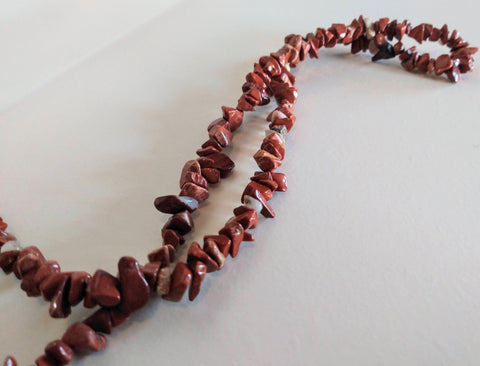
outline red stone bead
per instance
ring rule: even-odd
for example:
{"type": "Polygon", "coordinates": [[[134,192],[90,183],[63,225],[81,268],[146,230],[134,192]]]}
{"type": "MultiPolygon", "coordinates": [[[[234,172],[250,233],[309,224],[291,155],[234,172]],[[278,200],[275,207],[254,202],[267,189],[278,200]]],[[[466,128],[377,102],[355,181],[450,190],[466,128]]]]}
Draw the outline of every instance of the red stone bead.
{"type": "Polygon", "coordinates": [[[20,252],[21,251],[15,250],[11,250],[13,251],[5,251],[1,253],[0,254],[0,267],[4,272],[6,274],[10,274],[13,270],[16,264],[17,259],[20,252]]]}
{"type": "Polygon", "coordinates": [[[91,295],[99,305],[106,307],[111,307],[119,305],[121,301],[121,295],[119,290],[120,284],[117,278],[113,276],[107,272],[100,269],[95,272],[89,285],[91,289],[91,295]]]}
{"type": "Polygon", "coordinates": [[[101,308],[95,312],[90,316],[82,322],[90,327],[95,331],[108,334],[111,334],[113,327],[112,321],[109,309],[101,308]]]}
{"type": "Polygon", "coordinates": [[[57,261],[52,260],[48,260],[50,261],[47,261],[39,268],[35,274],[34,279],[35,285],[39,287],[43,281],[51,275],[55,273],[59,273],[61,269],[57,261]]]}
{"type": "Polygon", "coordinates": [[[210,197],[209,196],[209,190],[196,184],[192,183],[189,182],[184,184],[179,195],[182,196],[187,196],[193,198],[199,202],[197,203],[201,203],[210,197]]]}
{"type": "Polygon", "coordinates": [[[35,360],[35,365],[38,366],[60,366],[61,364],[57,361],[51,357],[47,355],[42,355],[35,360]]]}
{"type": "Polygon", "coordinates": [[[69,345],[75,352],[97,352],[102,350],[106,348],[107,342],[105,336],[97,333],[90,327],[83,323],[77,322],[68,327],[62,338],[62,341],[69,345]]]}
{"type": "Polygon", "coordinates": [[[179,182],[180,188],[181,188],[185,182],[185,177],[189,172],[199,173],[201,172],[201,168],[197,160],[190,160],[185,163],[180,176],[180,184],[179,182]]]}
{"type": "Polygon", "coordinates": [[[201,172],[202,176],[206,179],[208,183],[213,184],[215,184],[219,182],[220,180],[220,172],[218,169],[212,168],[202,168],[201,172]]]}
{"type": "Polygon", "coordinates": [[[240,245],[243,240],[244,230],[241,224],[237,222],[228,222],[218,233],[226,236],[231,239],[230,254],[232,257],[236,257],[239,251],[240,245]]]}
{"type": "Polygon", "coordinates": [[[443,54],[436,59],[435,66],[436,72],[435,70],[436,75],[439,75],[447,71],[453,67],[453,62],[450,56],[451,55],[443,54]]]}
{"type": "Polygon", "coordinates": [[[70,346],[64,342],[60,340],[56,340],[47,344],[45,348],[45,353],[53,359],[60,363],[62,365],[66,365],[73,359],[74,353],[70,346]]]}
{"type": "Polygon", "coordinates": [[[207,239],[206,241],[205,239],[203,250],[216,262],[218,266],[218,270],[222,269],[224,267],[226,260],[226,258],[215,242],[215,241],[211,239],[207,239]]]}
{"type": "Polygon", "coordinates": [[[204,246],[206,242],[210,240],[214,242],[225,257],[227,257],[230,251],[231,241],[229,237],[225,235],[208,235],[204,236],[204,246]]]}
{"type": "Polygon", "coordinates": [[[188,266],[189,265],[190,269],[195,270],[195,268],[197,261],[203,262],[206,266],[207,272],[213,272],[218,270],[218,264],[200,248],[199,244],[197,242],[193,242],[190,247],[188,252],[187,261],[188,266]]]}
{"type": "Polygon", "coordinates": [[[271,171],[281,166],[282,162],[281,160],[270,153],[264,150],[259,150],[254,156],[255,161],[256,161],[259,168],[264,171],[271,171]]]}
{"type": "Polygon", "coordinates": [[[125,256],[121,258],[118,263],[118,273],[120,285],[121,297],[122,301],[119,307],[120,311],[126,313],[131,313],[145,306],[149,300],[150,294],[150,288],[143,274],[137,261],[132,257],[125,256]]]}
{"type": "Polygon", "coordinates": [[[70,305],[68,301],[68,293],[70,285],[70,276],[64,276],[59,284],[55,293],[51,300],[49,311],[50,316],[54,318],[66,318],[71,313],[71,309],[70,305]]]}
{"type": "MultiPolygon", "coordinates": [[[[170,218],[164,226],[164,229],[170,229],[174,230],[180,234],[183,235],[189,232],[193,229],[194,225],[193,220],[189,211],[185,210],[185,211],[174,214],[170,218]]],[[[188,184],[192,184],[187,182],[186,187],[188,184]]]]}
{"type": "Polygon", "coordinates": [[[207,266],[201,261],[197,261],[194,266],[192,270],[192,279],[191,284],[189,290],[189,300],[192,301],[196,298],[199,293],[201,288],[201,284],[207,272],[207,266]]]}
{"type": "Polygon", "coordinates": [[[91,280],[91,276],[87,272],[81,271],[76,271],[71,274],[70,279],[70,289],[68,295],[68,302],[72,307],[78,304],[84,299],[86,292],[87,283],[91,280]]]}
{"type": "Polygon", "coordinates": [[[192,278],[192,272],[185,263],[179,262],[175,267],[174,271],[172,272],[171,277],[170,290],[168,294],[162,296],[162,298],[166,300],[175,302],[179,302],[190,285],[192,278]]]}
{"type": "MultiPolygon", "coordinates": [[[[157,209],[158,210],[164,213],[174,214],[182,211],[187,210],[191,212],[195,211],[198,207],[198,201],[191,197],[184,196],[170,195],[162,196],[156,198],[154,204],[157,209]]],[[[193,174],[198,174],[197,172],[193,174]]]]}

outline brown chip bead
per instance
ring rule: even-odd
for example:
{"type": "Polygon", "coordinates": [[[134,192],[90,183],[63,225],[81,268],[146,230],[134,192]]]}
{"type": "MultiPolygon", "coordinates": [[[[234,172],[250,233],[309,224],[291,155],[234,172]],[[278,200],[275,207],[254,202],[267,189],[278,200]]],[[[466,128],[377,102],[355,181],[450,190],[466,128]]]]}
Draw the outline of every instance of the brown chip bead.
{"type": "Polygon", "coordinates": [[[199,261],[203,262],[206,266],[207,272],[213,272],[218,270],[218,264],[206,253],[204,251],[197,242],[193,242],[190,247],[188,252],[187,261],[188,266],[189,265],[190,269],[195,270],[196,263],[199,261]]]}
{"type": "Polygon", "coordinates": [[[57,361],[51,357],[47,355],[42,355],[35,360],[35,365],[38,366],[60,366],[61,364],[57,361]]]}
{"type": "MultiPolygon", "coordinates": [[[[181,235],[183,235],[189,232],[193,229],[194,225],[193,220],[189,211],[185,210],[185,211],[177,213],[170,217],[170,218],[164,226],[164,229],[169,229],[174,230],[181,235]]],[[[186,185],[191,184],[187,183],[186,185]]]]}
{"type": "Polygon", "coordinates": [[[278,187],[277,187],[276,191],[284,192],[287,191],[287,180],[285,174],[276,172],[272,172],[272,179],[276,182],[278,187]]]}
{"type": "Polygon", "coordinates": [[[0,248],[5,244],[10,241],[12,241],[16,240],[16,237],[13,235],[2,230],[0,230],[0,248]]]}
{"type": "Polygon", "coordinates": [[[208,190],[208,183],[205,179],[201,174],[201,173],[192,172],[188,172],[184,177],[185,178],[181,181],[183,182],[181,188],[187,183],[192,183],[208,190]]]}
{"type": "Polygon", "coordinates": [[[453,62],[450,56],[451,55],[443,54],[436,59],[435,66],[435,71],[436,75],[439,75],[447,71],[453,67],[453,62]]]}
{"type": "Polygon", "coordinates": [[[224,266],[226,262],[226,258],[217,245],[214,240],[210,239],[207,239],[204,243],[204,245],[203,250],[216,262],[218,266],[218,270],[222,269],[224,266]]]}
{"type": "Polygon", "coordinates": [[[271,200],[273,197],[273,191],[271,190],[267,187],[257,182],[253,181],[252,181],[248,183],[248,188],[246,187],[242,196],[242,200],[244,195],[246,191],[247,192],[251,191],[251,189],[259,191],[267,201],[271,200]]]}
{"type": "Polygon", "coordinates": [[[205,148],[211,147],[215,149],[216,150],[220,151],[222,150],[222,146],[214,139],[210,138],[205,142],[201,145],[202,150],[203,149],[207,149],[205,148]]]}
{"type": "Polygon", "coordinates": [[[253,156],[259,168],[264,171],[271,171],[281,166],[282,162],[280,159],[268,152],[264,150],[260,150],[253,156]]]}
{"type": "Polygon", "coordinates": [[[185,241],[184,237],[174,230],[170,229],[164,229],[166,230],[162,230],[162,236],[164,245],[170,245],[175,249],[180,245],[184,244],[186,242],[185,241]]]}
{"type": "Polygon", "coordinates": [[[69,272],[59,272],[52,274],[43,281],[40,286],[40,291],[46,301],[51,301],[55,294],[56,294],[57,290],[61,285],[63,283],[64,279],[69,277],[71,273],[69,272]]]}
{"type": "Polygon", "coordinates": [[[207,235],[205,236],[204,237],[204,247],[208,240],[210,240],[214,242],[225,257],[227,257],[230,251],[231,244],[231,240],[228,236],[224,235],[207,235]]]}
{"type": "Polygon", "coordinates": [[[45,354],[49,356],[53,359],[57,361],[59,364],[64,365],[68,364],[72,359],[74,355],[74,352],[70,346],[64,342],[60,340],[56,340],[47,344],[45,348],[45,354]]]}
{"type": "Polygon", "coordinates": [[[58,286],[56,291],[50,302],[49,313],[51,317],[56,318],[66,318],[71,312],[71,307],[68,301],[68,296],[70,285],[70,276],[63,276],[61,281],[58,286]]]}
{"type": "Polygon", "coordinates": [[[174,302],[179,302],[190,285],[192,278],[192,272],[185,263],[179,262],[175,267],[175,268],[171,275],[170,284],[170,289],[168,294],[162,296],[163,299],[174,302]]]}
{"type": "Polygon", "coordinates": [[[223,147],[224,147],[228,146],[231,142],[233,137],[232,132],[228,129],[230,128],[220,125],[216,125],[209,130],[209,136],[214,139],[223,147]]]}
{"type": "Polygon", "coordinates": [[[200,173],[200,169],[201,170],[200,166],[196,160],[190,160],[185,163],[180,176],[180,188],[181,188],[184,182],[184,178],[189,172],[200,173]]]}
{"type": "Polygon", "coordinates": [[[90,327],[83,323],[77,322],[68,327],[61,340],[71,347],[75,352],[83,353],[92,352],[97,352],[102,350],[106,348],[107,342],[105,336],[100,334],[96,332],[90,327]]]}
{"type": "Polygon", "coordinates": [[[170,245],[166,245],[152,252],[148,255],[148,258],[150,262],[159,262],[161,268],[166,267],[168,267],[175,259],[175,251],[173,250],[172,249],[170,245]]]}
{"type": "Polygon", "coordinates": [[[5,360],[4,361],[3,366],[17,366],[17,363],[15,358],[11,356],[7,356],[5,360]]]}
{"type": "Polygon", "coordinates": [[[111,308],[109,310],[112,322],[113,327],[115,327],[125,322],[129,318],[130,314],[121,312],[118,308],[111,308]]]}
{"type": "Polygon", "coordinates": [[[196,151],[196,154],[200,156],[207,156],[212,153],[216,152],[220,152],[221,150],[218,149],[213,146],[206,146],[208,147],[201,148],[196,151]]]}
{"type": "Polygon", "coordinates": [[[133,257],[125,256],[118,261],[118,274],[120,285],[121,296],[122,300],[119,309],[121,312],[130,313],[135,311],[145,306],[150,298],[150,288],[141,270],[138,262],[133,257]]]}
{"type": "Polygon", "coordinates": [[[241,224],[244,229],[244,230],[257,228],[256,227],[258,222],[258,216],[256,210],[248,208],[249,207],[244,206],[240,206],[240,208],[245,207],[246,209],[245,211],[241,212],[237,208],[236,213],[234,209],[235,218],[234,216],[233,220],[241,224]]]}
{"type": "Polygon", "coordinates": [[[158,274],[161,266],[161,262],[147,262],[142,268],[142,272],[150,288],[150,292],[152,292],[156,291],[158,274]]]}
{"type": "Polygon", "coordinates": [[[87,284],[91,279],[91,275],[86,272],[82,271],[76,271],[71,274],[70,279],[70,288],[68,296],[68,301],[71,306],[74,306],[80,303],[83,299],[85,297],[87,284]]]}
{"type": "Polygon", "coordinates": [[[267,218],[271,218],[275,217],[275,214],[272,208],[269,204],[265,198],[259,191],[250,186],[248,184],[242,195],[242,203],[246,204],[249,198],[250,197],[257,200],[262,204],[262,208],[261,213],[263,216],[267,218]]]}
{"type": "Polygon", "coordinates": [[[191,197],[186,196],[168,195],[164,195],[156,198],[154,202],[156,209],[164,213],[174,214],[182,211],[187,210],[191,212],[195,211],[198,207],[198,201],[191,197]]]}
{"type": "Polygon", "coordinates": [[[209,196],[209,190],[196,184],[192,183],[189,182],[184,184],[179,195],[182,196],[188,196],[193,198],[199,202],[197,203],[201,203],[210,197],[209,196]]]}
{"type": "Polygon", "coordinates": [[[222,106],[223,116],[224,119],[228,121],[230,126],[230,130],[233,132],[238,129],[241,125],[243,121],[243,112],[237,109],[224,106],[222,106]]]}
{"type": "Polygon", "coordinates": [[[99,269],[94,274],[89,284],[91,295],[96,302],[100,305],[106,307],[110,307],[117,306],[121,301],[121,295],[119,290],[120,284],[118,279],[109,273],[103,270],[99,269]]]}
{"type": "Polygon", "coordinates": [[[192,270],[192,279],[191,284],[189,288],[189,300],[192,301],[197,297],[199,293],[201,288],[201,284],[205,277],[207,272],[207,266],[201,261],[197,261],[194,266],[192,270]]]}
{"type": "Polygon", "coordinates": [[[223,179],[224,178],[228,176],[235,166],[234,162],[227,155],[223,153],[215,153],[208,155],[208,158],[212,160],[213,162],[211,167],[216,169],[220,171],[220,175],[223,179]]]}
{"type": "Polygon", "coordinates": [[[215,184],[219,182],[220,180],[220,172],[218,169],[212,168],[202,168],[201,172],[202,176],[206,179],[209,184],[215,184]]]}
{"type": "Polygon", "coordinates": [[[61,269],[60,270],[60,266],[57,261],[51,260],[49,260],[42,264],[42,265],[37,271],[35,274],[34,279],[35,285],[39,287],[43,281],[51,275],[55,273],[59,273],[61,269]]]}
{"type": "Polygon", "coordinates": [[[40,251],[36,246],[29,246],[20,251],[17,260],[16,265],[14,268],[14,273],[19,280],[30,272],[35,273],[39,268],[46,260],[40,251]]]}
{"type": "Polygon", "coordinates": [[[1,253],[0,254],[0,267],[4,272],[6,275],[10,274],[13,270],[16,264],[17,259],[20,252],[19,250],[12,250],[10,251],[5,251],[1,253]]]}
{"type": "Polygon", "coordinates": [[[230,238],[231,242],[230,251],[230,255],[235,258],[238,254],[241,242],[243,242],[244,230],[241,224],[237,222],[232,221],[227,223],[219,232],[219,234],[223,234],[230,238]]]}
{"type": "Polygon", "coordinates": [[[101,308],[95,312],[87,318],[83,320],[83,323],[87,325],[97,332],[105,333],[107,334],[111,334],[113,327],[111,315],[109,309],[101,308]]]}

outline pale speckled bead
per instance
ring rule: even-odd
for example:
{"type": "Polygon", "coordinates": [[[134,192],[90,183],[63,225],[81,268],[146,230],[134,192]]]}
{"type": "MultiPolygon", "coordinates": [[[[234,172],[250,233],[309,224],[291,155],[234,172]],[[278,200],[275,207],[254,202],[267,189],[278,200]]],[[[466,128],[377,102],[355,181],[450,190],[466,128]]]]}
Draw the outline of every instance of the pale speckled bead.
{"type": "Polygon", "coordinates": [[[366,38],[369,40],[375,37],[376,34],[374,29],[374,25],[370,18],[367,17],[363,18],[366,29],[366,38]]]}
{"type": "Polygon", "coordinates": [[[257,213],[257,215],[260,215],[263,208],[263,206],[261,202],[251,196],[245,195],[243,199],[243,204],[248,207],[255,210],[257,213]]]}
{"type": "Polygon", "coordinates": [[[156,291],[158,295],[166,295],[169,293],[170,289],[170,282],[171,280],[170,271],[169,267],[164,267],[159,270],[156,291]]]}
{"type": "Polygon", "coordinates": [[[5,252],[10,251],[17,250],[21,251],[23,248],[19,242],[17,241],[9,241],[1,247],[0,252],[5,252]]]}

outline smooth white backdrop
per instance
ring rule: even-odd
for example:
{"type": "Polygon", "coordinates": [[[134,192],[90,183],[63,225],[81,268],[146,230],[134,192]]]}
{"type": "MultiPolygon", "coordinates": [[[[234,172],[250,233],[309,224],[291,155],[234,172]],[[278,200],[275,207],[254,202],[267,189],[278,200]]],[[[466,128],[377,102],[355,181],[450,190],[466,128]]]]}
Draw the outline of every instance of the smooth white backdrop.
{"type": "MultiPolygon", "coordinates": [[[[480,178],[479,73],[470,73],[457,85],[438,79],[404,72],[397,59],[372,64],[368,55],[350,56],[348,48],[339,46],[295,69],[298,82],[297,124],[287,139],[287,156],[281,170],[289,179],[289,192],[277,194],[271,202],[278,218],[263,221],[254,232],[256,242],[243,244],[238,257],[229,261],[225,269],[206,278],[203,291],[192,304],[186,300],[178,304],[154,300],[108,337],[109,347],[103,352],[74,361],[73,365],[373,365],[477,365],[480,357],[479,257],[480,178]]],[[[335,22],[349,22],[361,13],[374,19],[384,16],[458,28],[464,38],[478,47],[477,5],[472,1],[381,2],[237,1],[75,1],[67,3],[52,0],[43,2],[25,1],[2,4],[0,43],[2,47],[0,101],[0,213],[24,245],[37,245],[47,257],[57,259],[65,270],[95,271],[99,267],[115,273],[118,258],[129,254],[144,262],[148,253],[160,245],[160,229],[168,217],[155,211],[152,202],[156,196],[178,192],[178,177],[184,162],[195,157],[195,151],[206,138],[206,125],[220,116],[220,105],[235,106],[245,75],[259,57],[279,48],[288,33],[304,34],[335,22]]],[[[68,320],[51,320],[44,300],[25,297],[15,277],[0,276],[0,358],[13,353],[22,365],[31,364],[49,341],[61,336],[66,326],[92,312],[77,308],[68,320]]],[[[237,164],[234,173],[211,192],[211,199],[194,215],[196,228],[188,240],[198,240],[221,227],[239,201],[241,191],[256,168],[252,156],[262,140],[266,116],[273,105],[248,116],[228,152],[237,164]]],[[[418,47],[438,55],[446,51],[438,45],[418,47]]]]}

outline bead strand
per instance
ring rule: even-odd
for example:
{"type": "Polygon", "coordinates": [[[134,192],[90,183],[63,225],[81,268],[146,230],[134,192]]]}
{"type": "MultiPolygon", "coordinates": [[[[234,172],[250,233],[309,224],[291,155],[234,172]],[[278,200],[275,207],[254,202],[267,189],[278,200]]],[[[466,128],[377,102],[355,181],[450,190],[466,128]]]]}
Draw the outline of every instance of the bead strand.
{"type": "MultiPolygon", "coordinates": [[[[199,293],[206,274],[224,268],[228,256],[237,257],[242,242],[255,240],[248,230],[256,228],[259,214],[271,219],[276,216],[269,202],[275,192],[284,192],[288,189],[285,174],[274,171],[281,165],[285,155],[285,137],[297,121],[293,111],[297,98],[295,76],[291,74],[290,67],[295,67],[308,56],[319,59],[319,48],[330,48],[338,44],[350,45],[352,54],[368,50],[373,54],[372,61],[400,57],[402,67],[409,71],[439,75],[445,74],[450,81],[458,82],[460,74],[473,71],[473,56],[478,50],[463,40],[455,30],[450,34],[446,25],[440,28],[424,23],[414,27],[407,21],[400,22],[383,17],[374,23],[362,16],[348,24],[334,24],[328,28],[320,28],[304,37],[292,34],[285,37],[285,44],[277,51],[260,58],[246,79],[236,108],[222,107],[222,116],[207,127],[209,138],[197,151],[198,158],[186,162],[180,175],[180,194],[158,197],[154,203],[158,210],[172,215],[162,229],[163,246],[149,253],[146,265],[142,266],[132,257],[121,257],[118,263],[118,277],[100,269],[92,276],[85,272],[61,272],[57,261],[47,261],[36,246],[21,248],[14,236],[6,232],[7,225],[0,217],[0,266],[6,274],[13,273],[21,280],[21,288],[30,296],[42,296],[50,302],[51,317],[67,317],[71,307],[81,302],[88,308],[98,305],[99,309],[81,322],[77,322],[68,327],[62,338],[51,342],[45,348],[45,354],[35,360],[37,366],[65,365],[71,361],[75,353],[99,352],[107,346],[106,334],[110,334],[114,327],[126,321],[130,314],[146,305],[152,294],[157,294],[167,301],[180,301],[188,290],[189,301],[193,301],[199,293]],[[232,142],[234,132],[242,125],[244,113],[269,103],[273,97],[278,105],[266,118],[269,125],[259,150],[253,156],[260,170],[254,173],[241,196],[241,204],[232,210],[234,214],[216,234],[204,236],[202,248],[198,242],[191,243],[185,263],[176,261],[175,249],[186,242],[184,236],[195,226],[191,215],[209,196],[209,184],[216,184],[230,173],[235,164],[222,150],[232,142]],[[414,47],[405,50],[401,41],[406,34],[421,44],[424,40],[438,41],[450,48],[450,54],[444,54],[435,59],[426,54],[419,55],[414,47]],[[394,39],[398,41],[393,45],[388,43],[394,39]]],[[[3,365],[16,366],[15,359],[9,355],[3,365]]]]}

